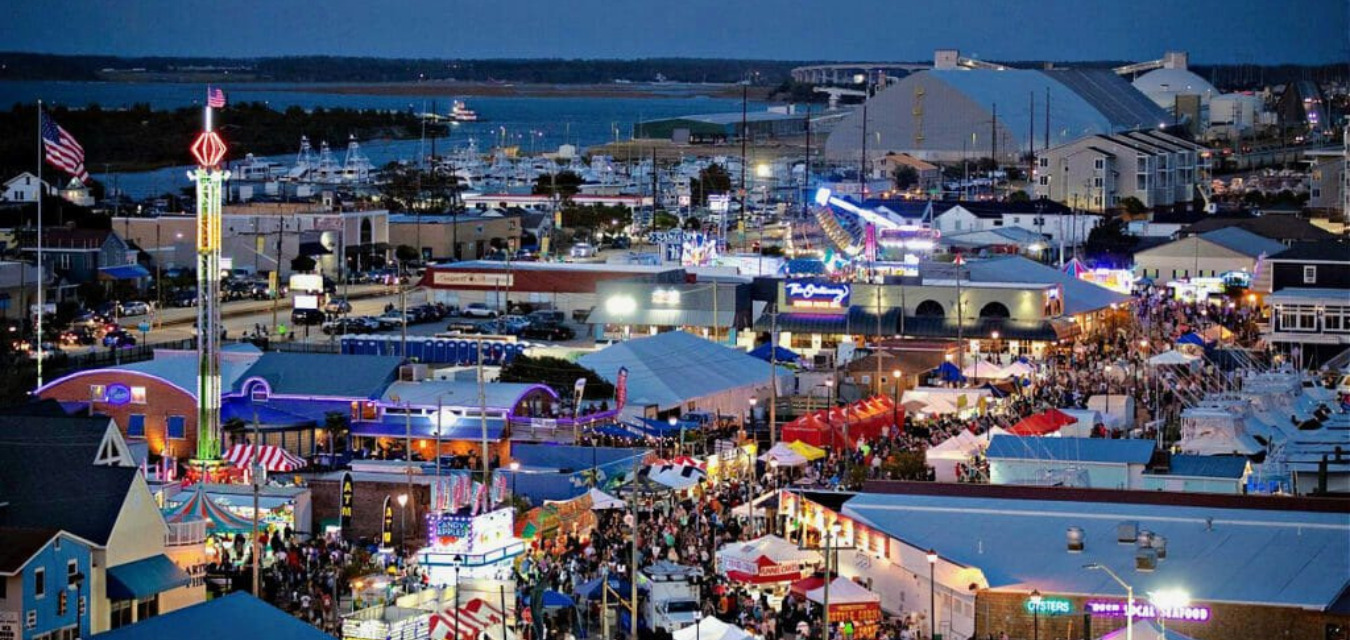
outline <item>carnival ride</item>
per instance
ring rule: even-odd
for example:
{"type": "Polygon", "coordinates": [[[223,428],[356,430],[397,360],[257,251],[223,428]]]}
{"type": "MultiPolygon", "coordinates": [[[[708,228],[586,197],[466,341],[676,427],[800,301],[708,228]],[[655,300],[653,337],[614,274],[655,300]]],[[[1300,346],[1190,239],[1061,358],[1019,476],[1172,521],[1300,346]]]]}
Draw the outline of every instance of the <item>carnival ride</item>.
{"type": "Polygon", "coordinates": [[[941,233],[932,226],[933,206],[930,200],[919,219],[907,218],[883,207],[872,209],[859,206],[849,200],[835,196],[827,189],[821,189],[815,194],[813,214],[822,231],[839,252],[850,259],[872,262],[889,261],[912,263],[932,254],[941,233]]]}

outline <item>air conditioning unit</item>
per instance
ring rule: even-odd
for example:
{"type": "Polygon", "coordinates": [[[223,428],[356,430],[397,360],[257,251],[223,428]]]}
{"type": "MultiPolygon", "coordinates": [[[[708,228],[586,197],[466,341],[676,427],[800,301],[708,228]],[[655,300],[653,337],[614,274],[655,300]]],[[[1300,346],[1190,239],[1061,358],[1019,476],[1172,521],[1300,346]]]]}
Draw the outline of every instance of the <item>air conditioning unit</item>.
{"type": "Polygon", "coordinates": [[[1139,525],[1137,521],[1121,521],[1117,527],[1117,539],[1118,543],[1127,544],[1131,544],[1135,542],[1138,536],[1139,529],[1139,525]]]}
{"type": "Polygon", "coordinates": [[[429,366],[426,364],[408,364],[400,367],[399,372],[399,380],[403,382],[419,382],[425,380],[429,377],[429,366]]]}
{"type": "Polygon", "coordinates": [[[1158,558],[1155,550],[1151,548],[1142,548],[1136,550],[1135,559],[1135,567],[1137,571],[1153,571],[1157,568],[1158,558]]]}
{"type": "Polygon", "coordinates": [[[1070,553],[1078,553],[1083,551],[1085,547],[1085,535],[1084,530],[1080,527],[1075,526],[1067,528],[1066,536],[1067,548],[1070,553]]]}

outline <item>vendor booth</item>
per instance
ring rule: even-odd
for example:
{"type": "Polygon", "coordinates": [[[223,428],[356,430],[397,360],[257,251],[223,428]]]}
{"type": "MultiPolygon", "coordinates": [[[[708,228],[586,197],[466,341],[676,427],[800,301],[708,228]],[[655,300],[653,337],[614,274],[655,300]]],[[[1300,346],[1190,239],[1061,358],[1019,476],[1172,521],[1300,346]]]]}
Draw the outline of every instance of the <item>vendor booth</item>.
{"type": "Polygon", "coordinates": [[[1075,423],[1077,419],[1059,410],[1051,407],[1041,412],[1025,417],[1007,430],[1009,434],[1020,436],[1044,436],[1056,433],[1063,427],[1075,423]]]}
{"type": "Polygon", "coordinates": [[[513,559],[525,551],[525,542],[514,535],[514,507],[506,507],[482,513],[452,512],[430,513],[426,515],[427,545],[416,553],[417,562],[426,570],[430,584],[442,586],[454,584],[464,578],[504,579],[510,575],[513,559]]]}
{"type": "MultiPolygon", "coordinates": [[[[865,640],[876,638],[882,617],[880,603],[880,596],[849,579],[841,576],[834,579],[829,585],[829,605],[827,613],[829,623],[840,625],[844,630],[844,636],[865,640]],[[852,632],[847,631],[851,625],[852,632]]],[[[806,593],[806,597],[809,601],[823,605],[825,601],[825,589],[823,585],[806,593]]]]}
{"type": "Polygon", "coordinates": [[[784,442],[778,442],[767,452],[759,457],[759,460],[766,463],[775,464],[780,467],[798,467],[807,464],[808,460],[799,453],[794,450],[784,442]]]}
{"type": "Polygon", "coordinates": [[[815,411],[782,425],[782,437],[784,441],[799,440],[816,446],[843,447],[855,447],[860,439],[874,440],[891,428],[898,428],[903,425],[904,410],[895,406],[891,398],[884,396],[874,396],[869,398],[838,407],[815,411]],[[897,419],[902,425],[896,425],[897,419]]]}
{"type": "Polygon", "coordinates": [[[963,388],[920,387],[904,391],[900,401],[907,409],[912,406],[922,407],[916,411],[930,416],[955,414],[959,417],[968,417],[987,405],[992,399],[992,392],[985,388],[963,388]],[[911,402],[922,403],[911,406],[911,402]]]}
{"type": "Polygon", "coordinates": [[[748,584],[785,586],[810,574],[821,562],[821,556],[816,551],[800,549],[797,545],[775,535],[769,535],[747,542],[735,542],[725,545],[716,552],[717,567],[730,580],[748,584]]]}
{"type": "Polygon", "coordinates": [[[699,621],[696,625],[692,625],[676,631],[672,635],[674,640],[752,640],[753,636],[739,627],[723,622],[714,616],[708,616],[699,621]]]}

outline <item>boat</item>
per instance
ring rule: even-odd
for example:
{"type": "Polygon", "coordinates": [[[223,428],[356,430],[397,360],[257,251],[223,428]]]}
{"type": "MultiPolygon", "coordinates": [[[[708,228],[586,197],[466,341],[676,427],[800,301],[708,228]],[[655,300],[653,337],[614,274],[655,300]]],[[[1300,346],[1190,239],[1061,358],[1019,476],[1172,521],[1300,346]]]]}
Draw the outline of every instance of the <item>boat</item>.
{"type": "Polygon", "coordinates": [[[476,122],[479,118],[476,112],[468,108],[464,102],[456,100],[452,103],[452,107],[450,111],[450,119],[455,122],[476,122]]]}

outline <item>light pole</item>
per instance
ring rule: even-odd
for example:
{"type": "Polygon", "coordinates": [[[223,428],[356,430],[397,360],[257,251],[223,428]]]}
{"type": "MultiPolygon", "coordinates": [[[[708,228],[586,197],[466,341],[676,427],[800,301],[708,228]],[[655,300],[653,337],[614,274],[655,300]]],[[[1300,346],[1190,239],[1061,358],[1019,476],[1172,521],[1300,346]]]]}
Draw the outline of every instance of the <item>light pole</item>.
{"type": "Polygon", "coordinates": [[[400,549],[404,550],[406,543],[406,508],[409,498],[408,493],[402,493],[397,496],[397,501],[400,507],[400,549]]]}
{"type": "Polygon", "coordinates": [[[1126,609],[1126,640],[1133,640],[1133,626],[1134,604],[1133,587],[1124,581],[1113,571],[1108,567],[1099,563],[1091,563],[1083,565],[1083,569],[1094,570],[1100,570],[1106,573],[1114,580],[1125,589],[1127,594],[1126,609]]]}
{"type": "Polygon", "coordinates": [[[902,372],[898,369],[892,370],[893,384],[893,424],[898,435],[901,427],[898,418],[898,412],[900,392],[901,378],[902,372]]]}
{"type": "Polygon", "coordinates": [[[1188,593],[1178,590],[1166,590],[1147,594],[1153,606],[1160,626],[1161,635],[1165,640],[1167,636],[1165,622],[1166,618],[1165,611],[1178,609],[1189,606],[1190,600],[1188,593]]]}
{"type": "Polygon", "coordinates": [[[992,343],[991,347],[996,361],[1000,363],[1002,359],[1001,354],[1001,349],[999,344],[1000,332],[996,330],[991,332],[992,343]]]}
{"type": "Polygon", "coordinates": [[[454,640],[460,640],[460,628],[459,624],[460,612],[460,581],[459,577],[462,560],[462,556],[457,555],[453,557],[454,565],[454,581],[455,585],[454,598],[454,626],[453,630],[454,634],[454,640]]]}
{"type": "Polygon", "coordinates": [[[1112,366],[1108,364],[1103,367],[1103,370],[1106,376],[1105,395],[1105,412],[1107,415],[1103,418],[1110,420],[1111,387],[1111,378],[1112,366]]]}
{"type": "MultiPolygon", "coordinates": [[[[677,455],[682,455],[682,449],[684,438],[684,430],[681,428],[678,435],[677,446],[677,455]]],[[[679,421],[677,416],[673,415],[668,418],[668,423],[673,430],[677,426],[679,421]]]]}
{"type": "Polygon", "coordinates": [[[513,501],[517,494],[516,490],[518,474],[520,467],[520,463],[514,460],[510,462],[509,467],[512,473],[512,490],[511,494],[513,501]]]}
{"type": "Polygon", "coordinates": [[[696,632],[696,640],[701,640],[701,622],[703,615],[701,611],[694,612],[694,617],[696,632]]]}
{"type": "Polygon", "coordinates": [[[840,531],[840,525],[836,522],[829,525],[824,534],[826,542],[825,566],[823,591],[822,640],[830,640],[830,618],[829,613],[830,599],[829,588],[831,581],[832,562],[831,558],[836,547],[836,538],[840,531]]]}
{"type": "Polygon", "coordinates": [[[1034,636],[1033,640],[1039,640],[1039,608],[1042,601],[1042,597],[1038,589],[1034,589],[1030,596],[1030,601],[1032,605],[1034,632],[1034,636]]]}
{"type": "Polygon", "coordinates": [[[754,431],[755,421],[755,414],[754,414],[758,399],[753,397],[748,400],[749,404],[748,424],[751,431],[754,431]]]}
{"type": "Polygon", "coordinates": [[[832,378],[825,381],[825,385],[827,389],[827,410],[834,408],[834,388],[835,382],[832,378]]]}
{"type": "Polygon", "coordinates": [[[930,640],[936,637],[936,619],[937,615],[936,610],[935,585],[935,567],[939,558],[937,552],[930,548],[925,555],[930,568],[930,640]]]}

